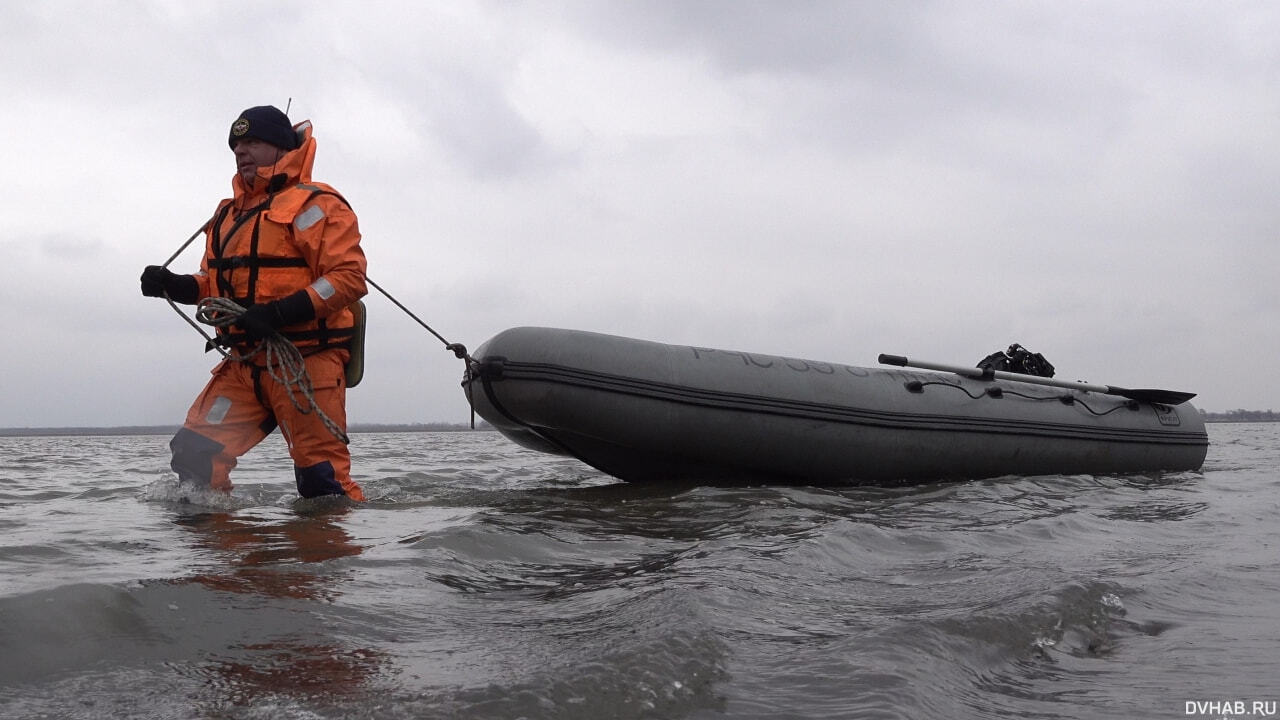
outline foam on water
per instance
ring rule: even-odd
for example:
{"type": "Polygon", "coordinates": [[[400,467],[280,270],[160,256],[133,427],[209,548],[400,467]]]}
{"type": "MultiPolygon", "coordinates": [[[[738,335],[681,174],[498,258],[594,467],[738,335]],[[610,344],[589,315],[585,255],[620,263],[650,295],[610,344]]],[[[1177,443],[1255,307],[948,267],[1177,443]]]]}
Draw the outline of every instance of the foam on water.
{"type": "Polygon", "coordinates": [[[180,483],[174,477],[157,480],[141,489],[140,498],[147,502],[167,503],[188,510],[218,511],[227,512],[262,504],[264,498],[247,496],[241,491],[235,494],[189,483],[180,483]]]}

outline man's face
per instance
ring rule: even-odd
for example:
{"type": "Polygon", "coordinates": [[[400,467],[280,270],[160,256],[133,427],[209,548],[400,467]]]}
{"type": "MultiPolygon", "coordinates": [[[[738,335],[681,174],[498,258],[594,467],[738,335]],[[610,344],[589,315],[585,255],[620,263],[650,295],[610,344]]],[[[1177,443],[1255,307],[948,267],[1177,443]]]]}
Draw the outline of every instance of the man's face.
{"type": "Polygon", "coordinates": [[[236,159],[237,171],[245,185],[252,188],[258,168],[273,166],[285,152],[271,144],[255,138],[247,138],[237,141],[233,150],[236,159]]]}

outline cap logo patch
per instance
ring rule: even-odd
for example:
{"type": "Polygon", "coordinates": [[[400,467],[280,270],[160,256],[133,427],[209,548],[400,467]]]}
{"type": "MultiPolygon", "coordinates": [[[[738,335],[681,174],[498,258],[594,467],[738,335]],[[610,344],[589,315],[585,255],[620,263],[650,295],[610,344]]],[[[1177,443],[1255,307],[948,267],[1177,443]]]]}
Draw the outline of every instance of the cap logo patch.
{"type": "Polygon", "coordinates": [[[246,134],[249,129],[249,121],[243,117],[234,122],[231,128],[231,134],[236,137],[240,137],[246,134]]]}

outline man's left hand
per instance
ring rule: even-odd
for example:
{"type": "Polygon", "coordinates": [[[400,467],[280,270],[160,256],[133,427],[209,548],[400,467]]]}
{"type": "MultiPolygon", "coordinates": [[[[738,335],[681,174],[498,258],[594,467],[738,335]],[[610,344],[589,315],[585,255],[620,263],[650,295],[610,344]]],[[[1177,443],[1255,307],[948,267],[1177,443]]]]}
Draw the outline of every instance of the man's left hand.
{"type": "Polygon", "coordinates": [[[280,328],[314,319],[315,313],[309,295],[305,289],[278,300],[251,306],[241,315],[236,324],[254,341],[259,341],[277,332],[280,328]]]}
{"type": "Polygon", "coordinates": [[[275,306],[276,301],[252,306],[241,315],[236,324],[254,341],[259,341],[273,334],[284,324],[275,306]]]}

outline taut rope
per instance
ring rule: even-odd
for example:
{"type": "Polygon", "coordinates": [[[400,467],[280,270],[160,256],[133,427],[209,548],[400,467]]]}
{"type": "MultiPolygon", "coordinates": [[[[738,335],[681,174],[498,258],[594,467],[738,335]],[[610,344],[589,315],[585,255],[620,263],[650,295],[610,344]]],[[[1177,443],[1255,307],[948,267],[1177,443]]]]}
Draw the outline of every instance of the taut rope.
{"type": "Polygon", "coordinates": [[[422,320],[388,292],[370,278],[365,277],[367,284],[375,288],[400,309],[445,345],[445,349],[451,352],[459,359],[466,360],[469,365],[475,362],[468,353],[466,347],[460,343],[452,343],[422,320]]]}

